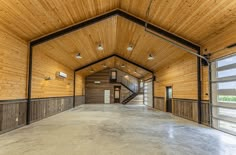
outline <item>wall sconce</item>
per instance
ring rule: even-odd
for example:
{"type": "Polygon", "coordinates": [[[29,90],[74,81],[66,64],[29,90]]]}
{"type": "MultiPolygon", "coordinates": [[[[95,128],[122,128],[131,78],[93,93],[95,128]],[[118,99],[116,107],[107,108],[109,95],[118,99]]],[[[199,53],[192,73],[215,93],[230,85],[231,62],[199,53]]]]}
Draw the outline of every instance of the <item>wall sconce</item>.
{"type": "Polygon", "coordinates": [[[48,76],[44,78],[46,81],[52,80],[53,79],[49,76],[48,76]]]}

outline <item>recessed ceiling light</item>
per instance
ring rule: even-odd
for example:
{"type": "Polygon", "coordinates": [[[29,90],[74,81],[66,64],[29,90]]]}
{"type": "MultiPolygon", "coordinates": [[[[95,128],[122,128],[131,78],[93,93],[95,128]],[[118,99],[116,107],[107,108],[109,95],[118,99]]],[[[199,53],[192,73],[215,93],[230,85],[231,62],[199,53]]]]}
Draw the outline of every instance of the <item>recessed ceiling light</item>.
{"type": "Polygon", "coordinates": [[[127,48],[128,51],[132,51],[133,50],[133,46],[131,45],[130,44],[127,48]]]}
{"type": "Polygon", "coordinates": [[[123,68],[126,66],[123,64],[120,66],[123,68]]]}
{"type": "Polygon", "coordinates": [[[137,73],[137,71],[134,71],[134,73],[137,73]]]}
{"type": "Polygon", "coordinates": [[[104,50],[103,46],[100,44],[99,44],[97,48],[99,51],[100,51],[104,50]]]}
{"type": "Polygon", "coordinates": [[[105,64],[103,64],[103,67],[106,68],[108,66],[105,64]]]}
{"type": "Polygon", "coordinates": [[[77,59],[81,59],[82,57],[79,52],[76,56],[77,59]]]}
{"type": "Polygon", "coordinates": [[[153,60],[155,58],[150,54],[149,53],[148,60],[153,60]]]}
{"type": "Polygon", "coordinates": [[[95,71],[92,69],[89,71],[92,73],[95,71]]]}

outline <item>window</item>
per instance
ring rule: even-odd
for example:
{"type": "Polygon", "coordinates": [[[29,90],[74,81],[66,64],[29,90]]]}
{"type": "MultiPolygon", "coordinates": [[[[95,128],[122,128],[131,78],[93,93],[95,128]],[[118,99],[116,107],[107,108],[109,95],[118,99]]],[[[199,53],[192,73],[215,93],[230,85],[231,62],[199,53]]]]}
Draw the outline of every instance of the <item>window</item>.
{"type": "Polygon", "coordinates": [[[213,127],[236,135],[236,55],[218,60],[212,63],[212,107],[213,127]]]}
{"type": "Polygon", "coordinates": [[[218,69],[220,67],[221,67],[233,64],[236,62],[236,55],[234,56],[230,56],[232,57],[225,58],[221,60],[219,60],[216,62],[217,64],[218,69]]]}
{"type": "Polygon", "coordinates": [[[219,129],[226,130],[224,131],[232,132],[236,133],[236,124],[234,123],[227,122],[225,121],[219,120],[218,124],[219,122],[219,129]]]}
{"type": "Polygon", "coordinates": [[[218,108],[219,111],[218,112],[219,115],[223,116],[232,117],[236,119],[236,109],[232,109],[222,108],[218,108]]]}

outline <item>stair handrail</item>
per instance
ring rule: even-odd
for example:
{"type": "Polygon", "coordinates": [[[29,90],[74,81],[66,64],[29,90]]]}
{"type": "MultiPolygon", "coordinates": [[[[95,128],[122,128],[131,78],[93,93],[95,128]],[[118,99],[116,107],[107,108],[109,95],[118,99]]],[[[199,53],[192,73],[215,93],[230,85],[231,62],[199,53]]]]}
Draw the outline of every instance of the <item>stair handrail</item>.
{"type": "Polygon", "coordinates": [[[136,93],[138,92],[138,88],[137,84],[133,83],[129,80],[127,79],[123,76],[118,76],[117,82],[119,82],[126,86],[127,87],[131,90],[136,93]]]}

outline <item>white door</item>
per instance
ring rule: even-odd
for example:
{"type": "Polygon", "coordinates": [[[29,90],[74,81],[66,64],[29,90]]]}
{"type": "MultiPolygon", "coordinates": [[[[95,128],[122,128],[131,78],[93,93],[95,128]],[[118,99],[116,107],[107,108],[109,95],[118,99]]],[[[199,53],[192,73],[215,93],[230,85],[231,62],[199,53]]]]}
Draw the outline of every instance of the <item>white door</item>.
{"type": "Polygon", "coordinates": [[[106,104],[110,104],[110,90],[104,90],[104,103],[106,104]]]}

